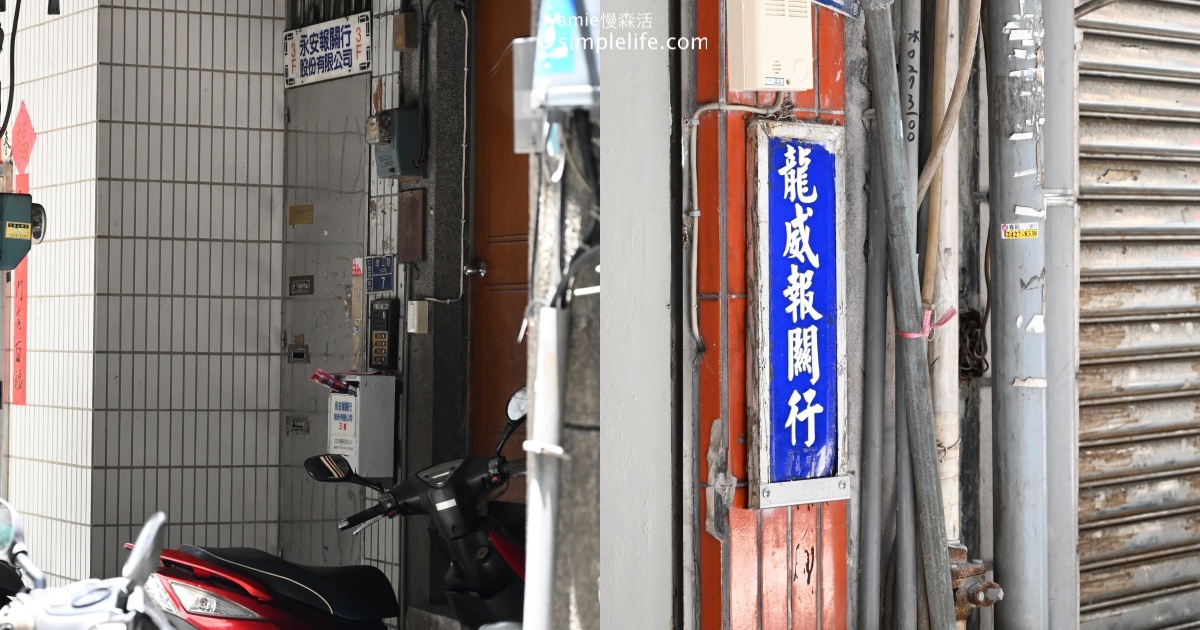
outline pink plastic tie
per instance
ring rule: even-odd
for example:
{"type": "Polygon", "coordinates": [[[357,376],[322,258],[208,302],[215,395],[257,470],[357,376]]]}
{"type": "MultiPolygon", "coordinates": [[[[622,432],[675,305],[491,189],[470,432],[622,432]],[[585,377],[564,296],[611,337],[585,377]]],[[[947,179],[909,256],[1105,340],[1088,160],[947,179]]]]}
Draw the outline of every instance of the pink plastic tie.
{"type": "Polygon", "coordinates": [[[946,325],[957,315],[957,311],[954,307],[950,307],[942,316],[939,320],[931,324],[932,310],[925,310],[922,332],[916,333],[897,331],[897,335],[902,338],[909,339],[916,339],[923,338],[928,340],[933,332],[933,331],[946,325]]]}

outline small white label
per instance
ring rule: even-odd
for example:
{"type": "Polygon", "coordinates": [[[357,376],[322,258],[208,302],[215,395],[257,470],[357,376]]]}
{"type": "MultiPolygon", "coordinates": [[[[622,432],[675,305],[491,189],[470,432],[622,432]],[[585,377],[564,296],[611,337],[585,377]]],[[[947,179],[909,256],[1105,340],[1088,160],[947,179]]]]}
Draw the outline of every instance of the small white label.
{"type": "Polygon", "coordinates": [[[784,78],[778,77],[764,77],[764,84],[768,86],[783,86],[786,84],[784,78]]]}
{"type": "Polygon", "coordinates": [[[452,499],[435,504],[435,506],[438,511],[442,511],[456,506],[456,500],[452,498],[452,499]]]}

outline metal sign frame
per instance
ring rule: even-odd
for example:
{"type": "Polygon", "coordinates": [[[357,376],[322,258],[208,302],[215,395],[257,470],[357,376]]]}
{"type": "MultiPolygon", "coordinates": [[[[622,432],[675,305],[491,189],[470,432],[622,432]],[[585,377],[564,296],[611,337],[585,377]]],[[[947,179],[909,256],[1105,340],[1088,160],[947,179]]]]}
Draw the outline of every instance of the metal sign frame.
{"type": "Polygon", "coordinates": [[[748,422],[751,440],[749,459],[749,501],[753,509],[850,499],[855,485],[851,480],[853,456],[848,439],[847,417],[849,376],[846,372],[846,299],[845,248],[847,233],[847,212],[845,188],[845,132],[842,127],[795,122],[759,121],[752,126],[752,147],[754,151],[754,193],[750,231],[750,315],[748,322],[749,361],[748,422]],[[771,321],[772,304],[778,305],[772,294],[770,270],[772,252],[770,243],[771,197],[771,139],[786,139],[821,145],[833,156],[834,184],[836,284],[836,403],[837,460],[831,475],[816,478],[772,481],[771,450],[774,425],[771,409],[772,366],[770,352],[772,346],[771,321]]]}

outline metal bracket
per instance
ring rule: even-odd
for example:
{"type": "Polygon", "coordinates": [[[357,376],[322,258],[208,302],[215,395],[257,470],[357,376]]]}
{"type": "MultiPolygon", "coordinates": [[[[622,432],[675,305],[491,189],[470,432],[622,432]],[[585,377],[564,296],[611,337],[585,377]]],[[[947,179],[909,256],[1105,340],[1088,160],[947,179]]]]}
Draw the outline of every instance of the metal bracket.
{"type": "Polygon", "coordinates": [[[564,460],[570,460],[571,458],[565,451],[562,446],[533,440],[526,440],[523,444],[523,450],[529,453],[552,456],[564,460]]]}
{"type": "Polygon", "coordinates": [[[758,489],[750,495],[750,507],[760,509],[852,499],[853,491],[849,475],[834,477],[773,483],[751,484],[751,488],[758,489]]]}

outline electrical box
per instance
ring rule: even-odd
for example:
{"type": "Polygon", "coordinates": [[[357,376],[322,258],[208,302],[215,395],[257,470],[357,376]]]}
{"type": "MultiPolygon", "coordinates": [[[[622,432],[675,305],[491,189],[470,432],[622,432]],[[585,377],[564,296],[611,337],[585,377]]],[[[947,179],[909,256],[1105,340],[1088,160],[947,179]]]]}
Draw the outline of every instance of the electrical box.
{"type": "Polygon", "coordinates": [[[810,0],[726,0],[728,27],[728,55],[729,89],[739,91],[806,91],[814,88],[812,5],[810,0]]]}
{"type": "Polygon", "coordinates": [[[417,179],[425,176],[424,164],[419,164],[423,133],[419,109],[413,108],[384,110],[368,118],[367,127],[367,143],[372,146],[375,158],[377,176],[382,178],[405,179],[417,179]]]}
{"type": "Polygon", "coordinates": [[[533,83],[535,60],[537,49],[537,38],[527,37],[512,40],[513,78],[513,126],[514,152],[518,154],[537,154],[542,134],[542,113],[533,104],[533,83]]]}
{"type": "Polygon", "coordinates": [[[370,348],[368,364],[371,369],[391,371],[396,369],[396,346],[398,338],[398,326],[399,316],[397,302],[393,300],[381,299],[372,301],[369,318],[369,338],[370,348]]]}
{"type": "Polygon", "coordinates": [[[331,393],[329,399],[328,452],[345,456],[358,474],[369,479],[378,480],[393,479],[395,474],[395,457],[397,446],[397,378],[390,375],[346,375],[334,375],[356,389],[356,395],[331,393]]]}
{"type": "Polygon", "coordinates": [[[31,196],[26,194],[4,193],[0,195],[0,255],[0,270],[10,271],[15,269],[30,251],[34,233],[33,218],[34,206],[31,196]]]}
{"type": "Polygon", "coordinates": [[[429,301],[421,301],[411,301],[407,302],[406,329],[408,333],[417,334],[428,334],[429,301]]]}
{"type": "Polygon", "coordinates": [[[419,46],[418,21],[415,12],[409,11],[395,14],[393,18],[393,51],[398,52],[413,50],[419,46]]]}

